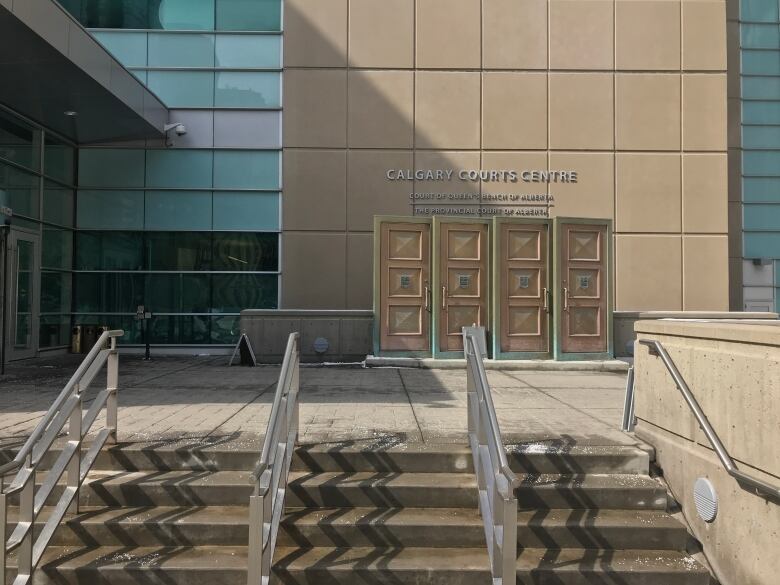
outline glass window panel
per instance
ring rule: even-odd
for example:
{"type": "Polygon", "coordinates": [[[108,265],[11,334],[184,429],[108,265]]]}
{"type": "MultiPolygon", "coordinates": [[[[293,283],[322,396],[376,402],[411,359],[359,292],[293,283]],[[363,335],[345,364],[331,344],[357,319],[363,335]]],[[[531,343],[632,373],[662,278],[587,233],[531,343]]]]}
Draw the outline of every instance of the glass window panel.
{"type": "Polygon", "coordinates": [[[743,148],[747,149],[754,148],[773,148],[780,149],[780,126],[746,126],[742,128],[742,136],[743,148]]]}
{"type": "Polygon", "coordinates": [[[44,185],[43,200],[43,212],[42,217],[43,221],[49,222],[65,226],[72,227],[74,220],[74,192],[71,188],[63,187],[50,181],[45,181],[44,185]]]}
{"type": "Polygon", "coordinates": [[[780,151],[744,151],[742,156],[743,160],[743,173],[746,175],[763,176],[780,176],[780,151]]]}
{"type": "Polygon", "coordinates": [[[150,342],[156,344],[199,344],[204,345],[210,343],[209,317],[205,316],[156,316],[149,323],[149,332],[150,342]]]}
{"type": "Polygon", "coordinates": [[[745,202],[775,202],[780,203],[780,178],[743,178],[743,198],[745,202]]]}
{"type": "Polygon", "coordinates": [[[742,47],[749,48],[780,48],[780,26],[777,24],[741,24],[741,39],[742,47]]]}
{"type": "Polygon", "coordinates": [[[780,205],[764,205],[748,204],[743,207],[743,226],[745,230],[763,230],[776,231],[780,225],[780,205]]]}
{"type": "Polygon", "coordinates": [[[120,63],[126,67],[145,67],[147,64],[147,33],[141,32],[99,31],[91,33],[120,63]]]}
{"type": "Polygon", "coordinates": [[[780,97],[780,77],[742,77],[742,97],[746,99],[760,99],[771,100],[780,97]]]}
{"type": "Polygon", "coordinates": [[[212,192],[160,191],[148,191],[146,195],[145,216],[145,228],[149,230],[210,230],[212,225],[212,192]]]}
{"type": "Polygon", "coordinates": [[[240,316],[221,316],[219,317],[211,317],[211,344],[224,344],[235,345],[240,334],[240,316]]]}
{"type": "Polygon", "coordinates": [[[276,275],[243,274],[213,274],[212,278],[213,286],[213,312],[220,313],[238,313],[244,309],[269,309],[277,307],[277,299],[278,287],[276,275]]]}
{"type": "Polygon", "coordinates": [[[72,273],[68,272],[54,272],[42,271],[40,279],[40,313],[63,313],[70,312],[71,308],[71,297],[72,273]]]}
{"type": "Polygon", "coordinates": [[[279,264],[279,236],[275,233],[229,233],[219,232],[213,234],[214,243],[213,262],[213,269],[224,271],[277,271],[279,264]]]}
{"type": "Polygon", "coordinates": [[[143,234],[139,232],[95,232],[81,231],[76,233],[76,270],[143,270],[143,234]]]}
{"type": "Polygon", "coordinates": [[[213,30],[215,13],[214,0],[150,0],[149,8],[150,28],[158,28],[168,30],[213,30]]]}
{"type": "Polygon", "coordinates": [[[214,100],[215,106],[220,107],[255,108],[276,108],[281,106],[281,74],[276,72],[252,72],[218,71],[216,77],[214,100]]]}
{"type": "Polygon", "coordinates": [[[257,68],[281,68],[281,45],[282,37],[275,35],[220,34],[216,36],[216,67],[257,68]]]}
{"type": "Polygon", "coordinates": [[[144,284],[145,276],[141,274],[115,273],[74,273],[74,286],[75,312],[84,313],[135,313],[138,305],[144,304],[144,284]]]}
{"type": "Polygon", "coordinates": [[[199,34],[159,33],[149,33],[148,46],[149,55],[148,62],[150,67],[198,67],[209,68],[214,66],[214,35],[199,34]]]}
{"type": "Polygon", "coordinates": [[[73,263],[73,246],[74,234],[71,230],[60,229],[49,226],[43,226],[42,237],[42,258],[41,263],[43,268],[51,268],[67,270],[71,270],[73,263]]]}
{"type": "Polygon", "coordinates": [[[130,343],[135,344],[143,343],[142,326],[142,322],[135,320],[133,316],[109,315],[74,315],[74,324],[107,326],[110,330],[123,329],[126,334],[120,338],[120,342],[124,344],[130,343]]]}
{"type": "Polygon", "coordinates": [[[109,28],[142,29],[147,28],[148,18],[148,6],[146,1],[132,0],[69,0],[60,3],[86,27],[91,28],[109,28]]]}
{"type": "Polygon", "coordinates": [[[0,110],[0,157],[36,171],[40,170],[39,150],[40,140],[40,133],[11,115],[0,110]]]}
{"type": "Polygon", "coordinates": [[[207,274],[152,274],[148,276],[146,296],[146,304],[153,313],[205,313],[209,311],[211,290],[211,277],[207,274]]]}
{"type": "Polygon", "coordinates": [[[749,258],[780,258],[780,232],[747,232],[743,234],[744,240],[744,257],[749,258]]]}
{"type": "Polygon", "coordinates": [[[212,188],[212,152],[207,150],[149,150],[147,154],[146,183],[147,187],[158,188],[212,188]]]}
{"type": "Polygon", "coordinates": [[[143,229],[144,215],[144,191],[96,191],[84,190],[77,193],[77,226],[82,229],[112,229],[139,230],[143,229]]]}
{"type": "Polygon", "coordinates": [[[214,107],[214,73],[197,71],[149,71],[147,77],[147,85],[169,107],[214,107]]]}
{"type": "Polygon", "coordinates": [[[148,85],[148,72],[144,70],[130,70],[131,73],[145,85],[148,85]]]}
{"type": "Polygon", "coordinates": [[[70,325],[71,319],[69,315],[43,315],[40,317],[39,338],[39,346],[42,348],[48,348],[70,345],[71,329],[70,325]]]}
{"type": "Polygon", "coordinates": [[[281,31],[281,0],[216,0],[216,18],[218,30],[274,31],[281,31]]]}
{"type": "Polygon", "coordinates": [[[195,270],[209,270],[211,266],[212,250],[212,238],[210,233],[178,232],[171,233],[159,232],[149,232],[145,234],[147,251],[147,269],[156,271],[195,270]]]}
{"type": "Polygon", "coordinates": [[[741,0],[740,5],[740,13],[741,19],[747,21],[770,22],[778,22],[778,4],[777,0],[741,0]]]}
{"type": "Polygon", "coordinates": [[[68,185],[73,185],[75,176],[75,148],[47,134],[45,137],[44,150],[44,174],[68,185]]]}
{"type": "Polygon", "coordinates": [[[220,189],[279,189],[280,185],[279,169],[280,163],[280,153],[276,151],[224,151],[214,151],[214,187],[220,189]]]}
{"type": "Polygon", "coordinates": [[[756,74],[775,75],[780,74],[780,51],[756,50],[744,49],[741,51],[742,63],[742,75],[756,74]]]}
{"type": "Polygon", "coordinates": [[[280,197],[278,193],[230,192],[215,192],[213,196],[213,230],[279,230],[279,209],[280,197]]]}
{"type": "Polygon", "coordinates": [[[780,124],[780,101],[743,101],[742,105],[743,119],[743,124],[780,124]]]}
{"type": "Polygon", "coordinates": [[[113,188],[144,187],[144,171],[145,151],[135,149],[93,149],[79,149],[79,187],[106,187],[113,188]]]}
{"type": "Polygon", "coordinates": [[[39,218],[39,177],[4,164],[0,163],[0,206],[10,207],[15,215],[23,216],[35,219],[39,218]]]}

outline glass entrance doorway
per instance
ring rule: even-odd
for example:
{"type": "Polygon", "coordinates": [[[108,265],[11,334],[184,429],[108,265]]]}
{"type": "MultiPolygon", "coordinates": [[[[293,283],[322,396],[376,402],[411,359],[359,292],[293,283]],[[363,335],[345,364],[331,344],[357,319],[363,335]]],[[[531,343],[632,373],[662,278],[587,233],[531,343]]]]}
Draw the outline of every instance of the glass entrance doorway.
{"type": "Polygon", "coordinates": [[[11,228],[8,239],[7,261],[6,274],[6,330],[5,334],[6,361],[35,357],[38,345],[39,315],[39,235],[11,228]]]}

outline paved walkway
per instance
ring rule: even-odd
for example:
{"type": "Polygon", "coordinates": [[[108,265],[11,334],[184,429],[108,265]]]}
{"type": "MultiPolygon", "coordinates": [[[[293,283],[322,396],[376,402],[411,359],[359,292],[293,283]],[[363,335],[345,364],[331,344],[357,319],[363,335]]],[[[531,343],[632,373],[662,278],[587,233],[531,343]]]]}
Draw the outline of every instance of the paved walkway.
{"type": "MultiPolygon", "coordinates": [[[[204,440],[233,437],[255,441],[264,432],[279,368],[270,366],[254,368],[226,367],[226,357],[158,358],[148,363],[135,356],[120,357],[119,435],[121,441],[204,440]]],[[[300,441],[305,443],[368,439],[391,435],[410,442],[445,443],[465,443],[466,423],[466,371],[389,368],[303,367],[301,374],[302,391],[300,441]]],[[[634,444],[635,440],[619,430],[625,381],[625,374],[574,372],[488,371],[498,416],[506,443],[556,441],[586,445],[634,444]]],[[[0,443],[14,444],[26,438],[79,363],[76,355],[14,363],[0,379],[0,443]]],[[[94,384],[104,383],[104,377],[99,376],[94,384]]]]}

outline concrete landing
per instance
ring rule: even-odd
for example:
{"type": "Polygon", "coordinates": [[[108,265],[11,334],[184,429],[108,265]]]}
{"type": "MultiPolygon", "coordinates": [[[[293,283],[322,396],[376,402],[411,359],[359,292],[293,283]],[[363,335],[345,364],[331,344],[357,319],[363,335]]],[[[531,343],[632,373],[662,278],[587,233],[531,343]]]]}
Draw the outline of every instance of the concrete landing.
{"type": "MultiPolygon", "coordinates": [[[[566,361],[544,360],[500,360],[486,359],[484,362],[486,370],[509,371],[548,371],[552,372],[561,371],[627,373],[630,363],[620,360],[600,360],[566,361]]],[[[449,359],[367,356],[365,363],[366,367],[392,367],[430,369],[464,370],[466,363],[465,359],[449,359]]]]}

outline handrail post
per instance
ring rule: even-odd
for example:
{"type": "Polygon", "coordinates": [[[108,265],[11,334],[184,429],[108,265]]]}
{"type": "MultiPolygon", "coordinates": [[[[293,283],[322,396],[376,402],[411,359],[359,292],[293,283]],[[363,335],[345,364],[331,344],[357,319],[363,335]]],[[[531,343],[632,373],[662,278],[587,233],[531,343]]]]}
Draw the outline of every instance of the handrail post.
{"type": "Polygon", "coordinates": [[[7,523],[7,497],[3,492],[3,485],[2,476],[0,476],[0,527],[2,538],[2,546],[0,546],[0,583],[5,584],[6,582],[6,545],[7,523]]]}
{"type": "Polygon", "coordinates": [[[118,432],[118,365],[119,357],[117,347],[116,338],[112,336],[110,344],[110,351],[107,362],[107,389],[109,392],[106,403],[106,424],[110,431],[106,443],[111,444],[116,444],[118,432]]]}
{"type": "Polygon", "coordinates": [[[67,488],[75,490],[75,495],[67,510],[67,514],[78,514],[79,510],[79,498],[81,455],[82,429],[83,405],[81,395],[79,395],[77,404],[70,417],[68,432],[68,444],[75,444],[75,451],[70,461],[67,466],[67,488]]]}
{"type": "Polygon", "coordinates": [[[262,552],[265,544],[263,536],[264,530],[264,520],[263,516],[264,508],[263,495],[251,495],[250,500],[249,534],[248,577],[248,585],[260,585],[262,582],[262,552]]]}
{"type": "MultiPolygon", "coordinates": [[[[19,524],[28,525],[28,529],[25,534],[18,549],[18,555],[17,559],[18,567],[17,571],[18,575],[31,576],[33,567],[33,541],[35,528],[34,505],[35,469],[32,465],[32,455],[28,454],[25,463],[29,472],[27,479],[20,493],[19,502],[19,524]]],[[[5,533],[2,538],[5,539],[5,533]]]]}

